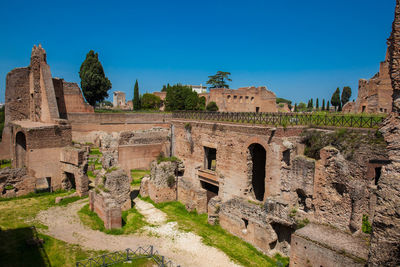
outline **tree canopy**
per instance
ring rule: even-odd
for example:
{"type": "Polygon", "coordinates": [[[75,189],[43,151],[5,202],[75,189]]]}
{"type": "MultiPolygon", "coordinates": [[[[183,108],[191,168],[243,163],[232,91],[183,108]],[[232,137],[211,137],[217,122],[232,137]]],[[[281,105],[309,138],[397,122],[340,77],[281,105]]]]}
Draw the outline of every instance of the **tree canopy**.
{"type": "Polygon", "coordinates": [[[141,99],[141,107],[142,109],[151,110],[158,110],[160,107],[162,103],[162,102],[161,98],[153,94],[148,93],[144,93],[141,99]]]}
{"type": "Polygon", "coordinates": [[[82,64],[80,68],[79,75],[81,79],[81,85],[82,91],[86,100],[90,105],[95,106],[96,103],[101,101],[108,97],[108,90],[111,89],[112,85],[109,79],[105,75],[102,65],[98,58],[98,53],[96,53],[91,49],[86,56],[86,58],[82,64]]]}
{"type": "Polygon", "coordinates": [[[180,84],[176,84],[167,88],[167,92],[165,101],[166,111],[189,110],[198,110],[202,109],[202,102],[195,91],[194,92],[190,86],[184,86],[180,84]]]}
{"type": "Polygon", "coordinates": [[[229,86],[227,83],[227,81],[233,81],[228,77],[232,74],[229,72],[218,71],[215,75],[209,76],[208,75],[209,80],[207,82],[210,86],[210,88],[229,88],[229,86]]]}

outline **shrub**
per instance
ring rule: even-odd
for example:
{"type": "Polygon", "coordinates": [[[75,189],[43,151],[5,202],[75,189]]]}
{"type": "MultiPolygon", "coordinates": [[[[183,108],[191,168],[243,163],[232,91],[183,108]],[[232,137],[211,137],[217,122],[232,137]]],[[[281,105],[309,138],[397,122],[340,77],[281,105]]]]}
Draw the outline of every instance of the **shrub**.
{"type": "Polygon", "coordinates": [[[186,123],[185,126],[184,125],[186,131],[191,132],[192,128],[191,124],[190,123],[186,123]]]}
{"type": "Polygon", "coordinates": [[[219,109],[216,103],[212,101],[208,103],[206,109],[208,111],[215,112],[219,110],[219,109]]]}
{"type": "Polygon", "coordinates": [[[170,186],[170,188],[174,186],[176,181],[175,177],[172,175],[170,175],[167,179],[167,184],[169,188],[170,186]]]}
{"type": "Polygon", "coordinates": [[[6,191],[7,190],[11,190],[14,189],[14,186],[12,185],[9,185],[5,186],[6,191]]]}
{"type": "Polygon", "coordinates": [[[364,214],[362,220],[362,232],[366,233],[367,234],[371,234],[372,232],[372,227],[369,221],[369,216],[364,214]]]}

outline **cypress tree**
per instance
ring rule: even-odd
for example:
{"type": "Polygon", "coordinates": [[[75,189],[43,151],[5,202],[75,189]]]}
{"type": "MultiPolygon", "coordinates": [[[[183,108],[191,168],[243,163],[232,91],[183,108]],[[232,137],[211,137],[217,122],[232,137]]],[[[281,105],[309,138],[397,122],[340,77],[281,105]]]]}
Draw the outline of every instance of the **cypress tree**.
{"type": "Polygon", "coordinates": [[[329,113],[330,109],[330,103],[331,102],[327,101],[327,109],[326,109],[329,113]]]}
{"type": "Polygon", "coordinates": [[[136,110],[140,110],[141,108],[140,101],[139,88],[138,84],[138,80],[136,79],[135,85],[134,88],[134,92],[133,105],[133,109],[136,110]]]}
{"type": "Polygon", "coordinates": [[[341,102],[340,95],[340,91],[339,86],[333,94],[331,98],[331,103],[334,107],[335,105],[335,111],[336,111],[338,106],[339,106],[341,102]]]}
{"type": "Polygon", "coordinates": [[[341,96],[341,103],[342,107],[349,101],[352,93],[351,88],[347,86],[346,85],[343,89],[341,96]]]}
{"type": "Polygon", "coordinates": [[[80,68],[79,75],[81,79],[81,86],[83,94],[86,100],[89,104],[93,106],[97,103],[103,101],[108,95],[108,90],[111,89],[112,85],[109,79],[105,75],[103,67],[98,58],[98,53],[96,53],[91,49],[86,56],[86,58],[82,64],[80,68]]]}
{"type": "Polygon", "coordinates": [[[298,112],[297,103],[295,103],[294,112],[298,112]]]}
{"type": "Polygon", "coordinates": [[[325,99],[323,99],[322,104],[322,109],[320,110],[324,111],[325,109],[325,99]]]}
{"type": "Polygon", "coordinates": [[[316,102],[316,110],[319,110],[319,100],[317,97],[316,102]]]}

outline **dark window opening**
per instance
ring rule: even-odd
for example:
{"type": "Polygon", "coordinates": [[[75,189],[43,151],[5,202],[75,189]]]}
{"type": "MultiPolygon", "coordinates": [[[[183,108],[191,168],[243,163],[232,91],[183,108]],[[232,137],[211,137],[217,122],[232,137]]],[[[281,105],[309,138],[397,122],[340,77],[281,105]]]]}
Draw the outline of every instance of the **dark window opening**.
{"type": "Polygon", "coordinates": [[[343,194],[347,192],[346,187],[344,184],[337,183],[333,183],[332,185],[341,196],[343,196],[343,194]]]}
{"type": "Polygon", "coordinates": [[[306,201],[307,197],[304,191],[305,190],[299,189],[296,190],[296,191],[298,198],[299,209],[303,210],[307,212],[308,210],[308,208],[306,206],[306,201]]]}
{"type": "Polygon", "coordinates": [[[287,164],[285,165],[290,166],[290,149],[286,149],[288,150],[283,151],[283,161],[287,164]]]}
{"type": "Polygon", "coordinates": [[[247,219],[243,218],[242,219],[243,223],[244,222],[246,230],[248,227],[249,221],[247,219]]]}
{"type": "Polygon", "coordinates": [[[272,223],[271,225],[278,237],[278,242],[280,243],[285,241],[289,243],[290,245],[291,241],[291,236],[295,231],[296,230],[292,228],[278,223],[272,223]]]}
{"type": "Polygon", "coordinates": [[[206,169],[214,171],[216,170],[216,149],[214,148],[204,147],[205,155],[205,169],[206,169]]]}
{"type": "Polygon", "coordinates": [[[256,113],[258,113],[260,109],[260,107],[256,107],[256,113]]]}
{"type": "Polygon", "coordinates": [[[51,181],[51,177],[46,177],[47,182],[49,187],[49,192],[52,192],[52,186],[51,181]]]}
{"type": "Polygon", "coordinates": [[[378,185],[379,180],[381,176],[382,167],[376,167],[375,170],[375,185],[378,185]]]}
{"type": "Polygon", "coordinates": [[[219,188],[219,187],[203,181],[199,181],[201,182],[201,187],[207,191],[207,204],[213,197],[218,196],[219,188]]]}
{"type": "Polygon", "coordinates": [[[264,147],[259,144],[253,144],[249,146],[250,156],[251,154],[252,168],[252,186],[255,198],[260,201],[264,201],[265,185],[265,176],[266,156],[266,152],[264,148],[264,147]]]}
{"type": "Polygon", "coordinates": [[[16,167],[18,168],[22,168],[26,166],[26,138],[24,133],[20,132],[19,131],[16,135],[15,154],[16,152],[16,167]]]}
{"type": "Polygon", "coordinates": [[[66,172],[65,172],[67,180],[67,189],[76,189],[76,185],[75,178],[74,174],[66,172]]]}
{"type": "Polygon", "coordinates": [[[362,112],[365,112],[366,108],[366,106],[362,106],[362,112]]]}

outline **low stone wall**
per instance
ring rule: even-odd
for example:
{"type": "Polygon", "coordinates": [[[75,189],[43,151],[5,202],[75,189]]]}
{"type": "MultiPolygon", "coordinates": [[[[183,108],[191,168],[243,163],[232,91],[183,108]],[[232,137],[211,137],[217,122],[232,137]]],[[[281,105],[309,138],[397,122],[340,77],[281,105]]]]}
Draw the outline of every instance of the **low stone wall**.
{"type": "Polygon", "coordinates": [[[89,191],[89,200],[91,212],[92,211],[96,212],[97,214],[102,220],[106,229],[113,229],[122,227],[122,215],[121,206],[117,205],[116,201],[112,199],[108,196],[103,195],[103,193],[98,194],[94,191],[89,191]]]}
{"type": "Polygon", "coordinates": [[[157,124],[168,123],[173,115],[169,113],[68,113],[68,119],[71,124],[132,124],[157,124]]]}
{"type": "Polygon", "coordinates": [[[35,191],[36,178],[29,176],[27,172],[26,168],[17,168],[13,169],[9,168],[0,169],[0,197],[15,197],[25,195],[35,191]]]}
{"type": "Polygon", "coordinates": [[[178,193],[177,200],[185,205],[186,209],[190,211],[196,210],[199,213],[207,213],[207,191],[199,186],[195,186],[191,183],[190,179],[183,177],[178,178],[178,193]]]}
{"type": "Polygon", "coordinates": [[[153,161],[162,153],[166,154],[168,144],[158,143],[160,144],[154,144],[132,145],[123,145],[118,147],[118,160],[119,164],[124,170],[128,172],[132,169],[149,169],[151,162],[153,161]]]}
{"type": "Polygon", "coordinates": [[[310,224],[305,227],[297,231],[292,235],[291,246],[290,267],[317,266],[331,267],[342,266],[362,267],[366,266],[368,255],[368,242],[362,238],[352,236],[328,226],[310,224]]]}

